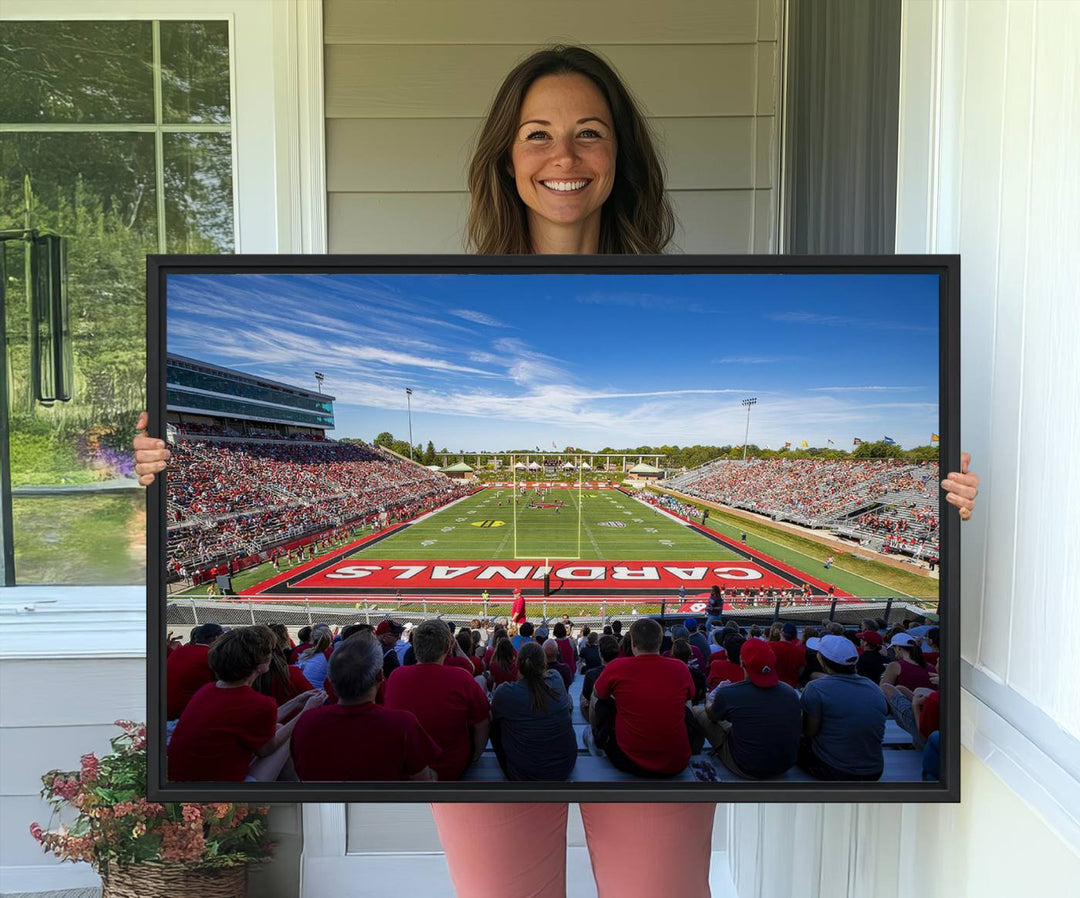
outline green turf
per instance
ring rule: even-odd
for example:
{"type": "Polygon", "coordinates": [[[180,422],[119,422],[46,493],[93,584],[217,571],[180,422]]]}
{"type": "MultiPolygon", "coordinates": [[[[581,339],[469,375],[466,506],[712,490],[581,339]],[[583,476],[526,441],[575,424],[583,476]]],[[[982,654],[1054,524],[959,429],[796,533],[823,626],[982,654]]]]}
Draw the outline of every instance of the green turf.
{"type": "Polygon", "coordinates": [[[553,503],[565,501],[561,509],[527,507],[532,493],[523,498],[504,488],[500,499],[495,490],[485,490],[363,551],[364,558],[393,559],[488,559],[492,560],[574,558],[616,561],[641,560],[735,560],[740,556],[618,491],[552,490],[538,502],[553,503]],[[501,522],[500,526],[477,526],[485,522],[501,522]],[[604,526],[605,522],[622,523],[624,527],[604,526]]]}

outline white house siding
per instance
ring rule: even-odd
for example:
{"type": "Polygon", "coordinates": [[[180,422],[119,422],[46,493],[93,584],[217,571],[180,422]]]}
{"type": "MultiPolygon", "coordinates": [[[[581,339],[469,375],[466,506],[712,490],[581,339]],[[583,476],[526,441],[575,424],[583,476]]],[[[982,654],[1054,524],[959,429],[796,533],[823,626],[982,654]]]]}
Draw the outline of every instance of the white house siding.
{"type": "Polygon", "coordinates": [[[1005,895],[1031,891],[1073,893],[1080,874],[1080,696],[1070,651],[1058,648],[1076,617],[1073,584],[1080,573],[1080,479],[1069,457],[1080,433],[1080,319],[1078,235],[1080,231],[1080,72],[1080,3],[1050,0],[904,0],[903,17],[897,251],[959,253],[962,257],[962,443],[984,481],[977,513],[962,529],[962,802],[958,805],[735,806],[730,813],[729,850],[738,893],[759,898],[874,895],[878,898],[1005,895]]]}
{"type": "Polygon", "coordinates": [[[771,252],[776,250],[779,74],[779,0],[742,0],[738,2],[621,0],[594,2],[504,2],[446,3],[439,0],[328,0],[324,5],[328,219],[329,248],[334,253],[462,252],[467,201],[465,174],[475,137],[497,85],[514,64],[538,46],[558,42],[587,44],[611,60],[644,106],[658,138],[679,223],[675,241],[682,252],[771,252]]]}

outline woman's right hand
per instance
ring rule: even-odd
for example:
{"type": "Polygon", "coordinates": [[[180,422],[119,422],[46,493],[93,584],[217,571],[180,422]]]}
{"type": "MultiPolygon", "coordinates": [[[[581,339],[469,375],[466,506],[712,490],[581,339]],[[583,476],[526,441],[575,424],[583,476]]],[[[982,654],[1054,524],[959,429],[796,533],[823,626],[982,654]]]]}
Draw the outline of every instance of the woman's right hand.
{"type": "Polygon", "coordinates": [[[164,441],[147,436],[145,432],[148,425],[148,415],[144,410],[139,416],[136,429],[137,433],[133,441],[133,447],[135,455],[135,469],[140,485],[147,486],[154,482],[156,473],[165,469],[167,460],[171,455],[164,441]]]}

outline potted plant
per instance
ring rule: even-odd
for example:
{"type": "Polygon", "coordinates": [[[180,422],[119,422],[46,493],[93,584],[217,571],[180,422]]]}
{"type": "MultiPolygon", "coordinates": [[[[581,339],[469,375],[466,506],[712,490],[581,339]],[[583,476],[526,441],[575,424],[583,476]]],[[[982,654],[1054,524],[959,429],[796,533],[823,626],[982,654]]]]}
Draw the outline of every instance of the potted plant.
{"type": "Polygon", "coordinates": [[[60,815],[72,821],[44,831],[36,821],[29,829],[42,848],[63,860],[89,862],[102,877],[103,898],[169,898],[192,895],[201,898],[244,898],[248,864],[270,860],[273,848],[268,835],[267,808],[235,803],[157,803],[146,800],[147,756],[146,725],[120,720],[115,723],[123,732],[110,741],[114,752],[99,758],[92,753],[82,756],[79,772],[53,770],[43,775],[41,796],[54,808],[50,828],[60,815]]]}

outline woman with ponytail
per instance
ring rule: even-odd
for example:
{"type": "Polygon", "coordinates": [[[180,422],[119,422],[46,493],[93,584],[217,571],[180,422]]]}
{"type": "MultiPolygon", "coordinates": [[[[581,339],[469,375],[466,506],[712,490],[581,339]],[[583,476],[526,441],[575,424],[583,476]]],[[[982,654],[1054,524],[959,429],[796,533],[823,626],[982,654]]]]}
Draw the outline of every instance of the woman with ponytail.
{"type": "Polygon", "coordinates": [[[559,672],[547,668],[544,650],[537,642],[526,642],[517,655],[518,680],[512,683],[504,683],[495,690],[492,700],[492,745],[504,773],[509,780],[539,780],[565,782],[574,766],[578,750],[576,736],[571,720],[572,706],[559,672]]]}

